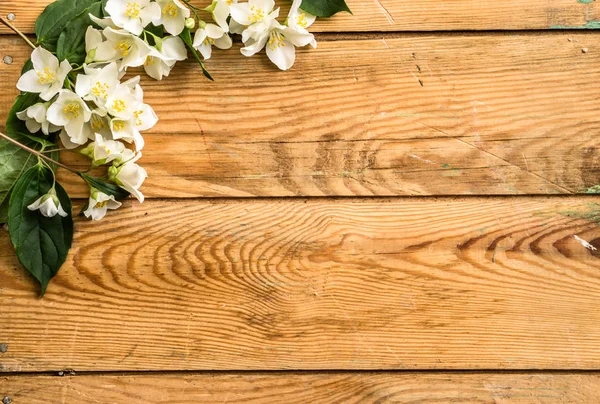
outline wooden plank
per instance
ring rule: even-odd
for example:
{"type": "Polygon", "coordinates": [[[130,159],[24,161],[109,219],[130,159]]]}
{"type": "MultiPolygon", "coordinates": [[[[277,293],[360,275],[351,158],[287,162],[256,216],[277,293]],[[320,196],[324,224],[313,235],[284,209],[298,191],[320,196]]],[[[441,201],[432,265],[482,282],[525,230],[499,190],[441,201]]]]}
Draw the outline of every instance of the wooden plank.
{"type": "MultiPolygon", "coordinates": [[[[172,76],[161,82],[145,80],[146,101],[155,107],[162,121],[148,134],[142,162],[150,175],[143,191],[151,197],[378,195],[522,194],[576,193],[600,183],[598,151],[600,124],[599,104],[600,80],[594,79],[600,59],[597,49],[600,33],[537,33],[433,36],[411,35],[365,40],[322,41],[318,50],[301,52],[294,70],[284,73],[276,71],[264,57],[244,59],[234,49],[208,61],[217,83],[206,81],[192,62],[177,66],[172,76]]],[[[0,116],[5,117],[17,93],[14,84],[30,51],[14,37],[1,37],[1,51],[15,58],[13,65],[0,64],[0,116]]],[[[85,188],[71,189],[76,196],[85,197],[85,188]]],[[[67,174],[61,180],[78,184],[78,179],[67,174]]],[[[75,162],[69,153],[63,157],[69,163],[75,162]]]]}
{"type": "Polygon", "coordinates": [[[43,404],[75,403],[82,404],[109,402],[114,404],[201,403],[321,403],[436,403],[441,402],[518,404],[523,403],[553,404],[558,403],[592,403],[600,401],[600,375],[593,373],[413,373],[406,372],[350,373],[337,372],[313,373],[286,372],[282,373],[142,374],[116,375],[91,375],[68,377],[36,376],[13,376],[0,378],[0,396],[9,396],[14,403],[43,404]]]}
{"type": "Polygon", "coordinates": [[[122,370],[359,369],[594,369],[600,368],[600,312],[596,309],[600,293],[599,253],[583,247],[583,240],[600,249],[600,206],[594,197],[517,197],[513,198],[412,198],[403,200],[363,199],[327,200],[323,199],[190,201],[174,200],[128,203],[108,219],[98,223],[78,221],[74,247],[63,269],[50,285],[44,299],[36,299],[36,284],[19,266],[5,233],[0,238],[0,306],[2,310],[1,338],[7,349],[0,357],[3,372],[75,370],[80,371],[122,370]]]}
{"type": "MultiPolygon", "coordinates": [[[[519,30],[580,27],[597,28],[600,17],[600,6],[595,2],[572,0],[506,0],[499,2],[489,2],[465,0],[428,0],[414,1],[392,0],[346,0],[355,15],[340,14],[329,20],[318,20],[311,29],[315,32],[353,32],[463,30],[519,30]]],[[[33,32],[34,22],[43,9],[52,0],[2,0],[0,7],[0,14],[4,16],[11,13],[15,16],[14,24],[25,32],[33,32]]],[[[282,7],[281,15],[285,15],[289,6],[284,2],[277,3],[282,7]]],[[[191,2],[203,7],[209,2],[195,0],[191,2]]],[[[0,33],[8,33],[7,29],[0,27],[0,33]]],[[[210,20],[209,15],[204,18],[210,20]]]]}

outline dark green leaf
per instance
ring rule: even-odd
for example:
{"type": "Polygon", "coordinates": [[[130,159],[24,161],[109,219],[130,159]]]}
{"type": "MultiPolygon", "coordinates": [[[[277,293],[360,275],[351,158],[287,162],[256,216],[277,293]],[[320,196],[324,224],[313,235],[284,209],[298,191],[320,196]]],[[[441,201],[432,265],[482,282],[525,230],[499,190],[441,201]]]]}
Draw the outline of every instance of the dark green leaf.
{"type": "Polygon", "coordinates": [[[184,42],[188,48],[192,53],[197,61],[200,65],[202,69],[203,75],[209,79],[209,80],[214,81],[214,80],[210,74],[206,69],[203,61],[200,56],[196,50],[193,46],[193,43],[191,35],[190,30],[186,27],[180,35],[180,37],[184,42]]]}
{"type": "Polygon", "coordinates": [[[55,52],[57,49],[57,43],[60,35],[67,25],[71,21],[89,7],[95,3],[100,2],[100,0],[57,0],[49,4],[35,22],[35,31],[37,38],[37,42],[50,51],[55,52]]]}
{"type": "Polygon", "coordinates": [[[150,32],[154,35],[160,38],[163,38],[165,34],[163,25],[156,26],[153,24],[149,24],[144,28],[145,30],[150,32]]]}
{"type": "Polygon", "coordinates": [[[59,36],[57,44],[57,56],[60,61],[67,59],[72,64],[82,65],[86,59],[85,37],[88,26],[94,24],[89,17],[89,13],[102,19],[101,3],[94,3],[69,22],[59,36]]]}
{"type": "Polygon", "coordinates": [[[23,93],[18,96],[9,113],[6,123],[6,134],[12,137],[17,135],[20,133],[29,133],[26,127],[25,122],[19,119],[16,114],[41,101],[38,94],[28,93],[23,93]]]}
{"type": "MultiPolygon", "coordinates": [[[[29,152],[10,142],[4,139],[0,139],[0,223],[6,223],[8,216],[8,203],[11,190],[21,174],[31,167],[37,162],[37,158],[29,152]]],[[[6,135],[24,145],[37,150],[41,149],[42,145],[28,137],[22,135],[22,133],[28,133],[24,123],[16,117],[16,113],[24,110],[39,101],[38,94],[24,93],[18,96],[14,104],[9,113],[6,125],[6,135]]]]}
{"type": "Polygon", "coordinates": [[[44,147],[45,148],[56,147],[55,143],[44,138],[36,136],[26,133],[18,133],[18,135],[29,139],[38,143],[44,147]]]}
{"type": "Polygon", "coordinates": [[[33,69],[34,67],[32,62],[31,59],[28,59],[24,65],[22,69],[21,74],[22,75],[28,71],[33,69]]]}
{"type": "Polygon", "coordinates": [[[49,281],[58,271],[66,259],[67,255],[72,243],[73,231],[73,221],[71,213],[71,201],[63,188],[56,182],[55,187],[56,193],[62,207],[68,214],[65,218],[58,215],[51,218],[44,217],[38,210],[32,211],[26,208],[50,190],[54,182],[52,171],[45,166],[35,165],[22,175],[16,184],[11,196],[9,208],[9,228],[10,238],[20,262],[41,284],[41,296],[45,293],[49,281]]]}
{"type": "Polygon", "coordinates": [[[318,17],[330,17],[339,12],[345,11],[351,14],[353,13],[351,11],[344,0],[303,0],[300,8],[308,13],[318,17]]]}
{"type": "Polygon", "coordinates": [[[81,178],[85,180],[89,185],[108,195],[113,195],[117,200],[121,200],[126,198],[130,195],[128,192],[114,184],[106,182],[98,178],[88,175],[84,173],[80,173],[81,178]]]}

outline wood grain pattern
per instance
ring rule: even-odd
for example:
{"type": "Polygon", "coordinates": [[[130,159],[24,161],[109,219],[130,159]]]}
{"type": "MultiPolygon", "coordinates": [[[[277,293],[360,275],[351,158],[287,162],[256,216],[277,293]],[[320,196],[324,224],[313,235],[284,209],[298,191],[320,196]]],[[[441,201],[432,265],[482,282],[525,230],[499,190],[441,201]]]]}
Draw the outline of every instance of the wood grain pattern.
{"type": "MultiPolygon", "coordinates": [[[[346,0],[355,16],[343,13],[329,19],[318,20],[311,30],[315,32],[403,31],[474,30],[520,30],[594,26],[600,18],[600,8],[595,1],[587,4],[577,0],[507,0],[491,2],[464,0],[424,0],[416,1],[394,0],[346,0]]],[[[15,14],[14,24],[24,32],[33,32],[34,22],[37,17],[51,0],[3,0],[0,4],[0,15],[15,14]]],[[[283,1],[279,1],[282,11],[281,15],[285,15],[289,6],[283,1]]],[[[193,0],[192,3],[205,7],[210,1],[193,0]]],[[[8,33],[7,29],[1,26],[0,33],[8,33]]]]}
{"type": "MultiPolygon", "coordinates": [[[[177,66],[172,76],[161,83],[145,79],[146,101],[153,105],[162,121],[148,134],[142,162],[150,174],[143,191],[152,197],[379,195],[520,194],[578,193],[600,183],[600,161],[598,157],[600,122],[599,106],[600,82],[589,75],[600,65],[599,33],[539,34],[437,36],[407,35],[366,40],[322,41],[318,50],[302,51],[292,72],[279,72],[263,57],[243,59],[235,48],[208,61],[217,83],[206,81],[192,62],[177,66]]],[[[12,65],[0,64],[0,117],[6,116],[17,92],[14,86],[29,50],[13,37],[1,37],[0,48],[16,60],[12,65]]],[[[71,189],[75,196],[85,197],[87,191],[81,187],[71,189]]],[[[79,180],[67,173],[61,180],[74,185],[79,180]]],[[[73,164],[73,156],[66,154],[64,160],[73,164]]]]}
{"type": "Polygon", "coordinates": [[[78,221],[74,247],[64,267],[50,285],[44,299],[37,300],[34,281],[19,267],[5,233],[0,238],[0,306],[2,310],[1,342],[8,348],[0,357],[3,372],[62,370],[69,367],[78,371],[125,370],[362,369],[598,369],[600,365],[600,312],[596,309],[600,293],[599,253],[585,248],[575,236],[600,249],[600,206],[594,198],[577,197],[555,198],[519,197],[511,198],[411,198],[406,200],[362,199],[330,200],[325,199],[188,201],[172,200],[130,203],[100,223],[78,221]]]}
{"type": "Polygon", "coordinates": [[[412,373],[405,372],[351,373],[332,372],[322,373],[287,373],[236,373],[191,374],[187,373],[140,375],[92,375],[69,377],[38,376],[0,377],[0,396],[12,397],[14,403],[41,404],[58,404],[66,403],[89,404],[95,403],[132,404],[272,403],[306,404],[355,403],[458,403],[519,404],[594,403],[600,401],[600,375],[593,373],[574,374],[554,373],[412,373]]]}

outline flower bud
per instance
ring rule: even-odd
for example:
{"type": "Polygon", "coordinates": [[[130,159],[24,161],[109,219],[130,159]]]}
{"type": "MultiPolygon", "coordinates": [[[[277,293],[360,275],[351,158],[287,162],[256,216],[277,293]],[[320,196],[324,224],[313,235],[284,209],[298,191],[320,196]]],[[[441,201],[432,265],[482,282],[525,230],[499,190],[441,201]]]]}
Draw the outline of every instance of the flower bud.
{"type": "Polygon", "coordinates": [[[79,149],[79,153],[91,159],[93,159],[94,153],[94,149],[95,145],[93,141],[92,143],[89,144],[84,148],[80,150],[79,149]]]}
{"type": "Polygon", "coordinates": [[[90,196],[91,198],[96,200],[98,199],[98,195],[99,191],[95,188],[94,187],[90,187],[90,196]]]}
{"type": "Polygon", "coordinates": [[[113,165],[108,170],[108,175],[110,180],[116,182],[116,177],[120,171],[121,167],[117,167],[113,165]]]}
{"type": "Polygon", "coordinates": [[[185,27],[191,30],[192,29],[195,27],[195,20],[192,18],[187,18],[185,21],[185,27]]]}

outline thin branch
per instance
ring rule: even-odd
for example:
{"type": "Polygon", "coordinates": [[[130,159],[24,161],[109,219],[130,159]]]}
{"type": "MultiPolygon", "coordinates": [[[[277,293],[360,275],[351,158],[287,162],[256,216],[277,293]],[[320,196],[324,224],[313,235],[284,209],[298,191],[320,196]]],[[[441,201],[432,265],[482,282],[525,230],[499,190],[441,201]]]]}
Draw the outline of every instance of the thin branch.
{"type": "Polygon", "coordinates": [[[0,22],[16,33],[18,35],[30,46],[33,48],[31,49],[36,49],[36,47],[25,35],[6,19],[0,15],[0,22]]]}
{"type": "Polygon", "coordinates": [[[48,161],[73,173],[79,175],[79,171],[73,169],[47,156],[42,153],[22,144],[11,138],[3,133],[0,132],[0,137],[1,137],[8,141],[29,152],[48,161]]]}

